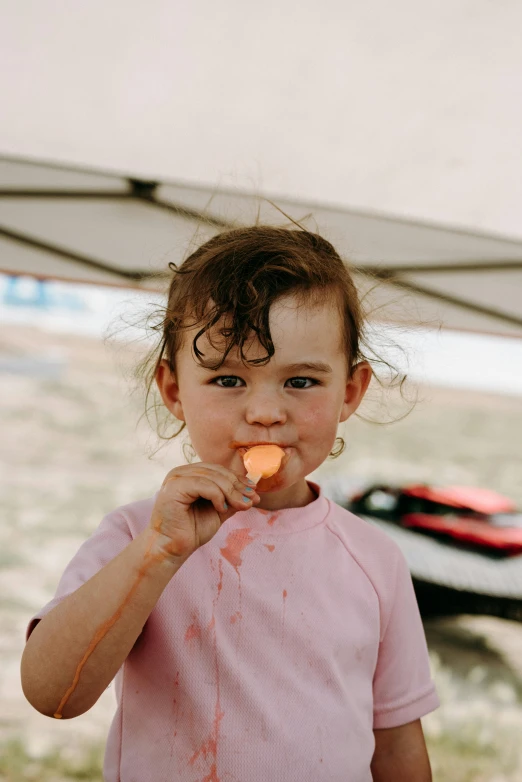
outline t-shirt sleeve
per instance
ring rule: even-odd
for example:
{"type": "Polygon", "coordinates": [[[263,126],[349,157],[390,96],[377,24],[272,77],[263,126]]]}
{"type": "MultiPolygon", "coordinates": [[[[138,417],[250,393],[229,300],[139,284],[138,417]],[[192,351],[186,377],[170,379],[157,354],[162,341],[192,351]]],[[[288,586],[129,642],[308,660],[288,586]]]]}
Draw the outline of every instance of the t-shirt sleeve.
{"type": "Polygon", "coordinates": [[[373,683],[374,707],[374,729],[397,727],[416,720],[434,710],[440,705],[431,676],[426,639],[410,574],[402,552],[396,550],[395,579],[391,582],[387,613],[384,617],[383,628],[373,683]]]}
{"type": "Polygon", "coordinates": [[[133,539],[129,526],[124,514],[116,509],[105,516],[96,530],[82,545],[66,567],[59,581],[54,597],[31,618],[26,629],[26,641],[39,621],[66,597],[74,592],[124,549],[133,539]]]}

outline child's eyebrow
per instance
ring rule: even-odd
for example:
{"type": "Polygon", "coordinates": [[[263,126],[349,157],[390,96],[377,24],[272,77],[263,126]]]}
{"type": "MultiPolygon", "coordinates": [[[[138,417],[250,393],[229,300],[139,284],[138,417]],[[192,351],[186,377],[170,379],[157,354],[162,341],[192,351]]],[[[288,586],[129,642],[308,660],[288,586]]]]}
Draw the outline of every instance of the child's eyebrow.
{"type": "MultiPolygon", "coordinates": [[[[321,361],[307,361],[294,363],[281,367],[282,371],[290,373],[297,373],[305,371],[321,374],[332,374],[333,370],[329,364],[321,361]]],[[[238,362],[228,358],[217,370],[209,370],[212,371],[219,372],[224,369],[237,370],[244,370],[247,368],[242,362],[238,362]]]]}
{"type": "Polygon", "coordinates": [[[320,361],[314,361],[312,362],[302,362],[286,365],[283,369],[289,372],[294,372],[309,371],[322,374],[331,374],[333,371],[332,367],[327,363],[320,361]]]}

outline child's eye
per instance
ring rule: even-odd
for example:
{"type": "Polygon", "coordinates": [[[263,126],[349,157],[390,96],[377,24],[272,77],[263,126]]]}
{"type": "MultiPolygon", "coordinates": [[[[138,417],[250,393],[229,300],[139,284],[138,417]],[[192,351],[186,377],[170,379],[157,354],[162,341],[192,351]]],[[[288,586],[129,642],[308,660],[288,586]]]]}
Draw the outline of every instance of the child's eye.
{"type": "MultiPolygon", "coordinates": [[[[226,388],[238,388],[244,385],[244,381],[237,376],[218,376],[211,381],[211,383],[226,388]]],[[[291,388],[296,389],[303,389],[312,387],[314,385],[318,385],[319,381],[311,378],[301,377],[290,378],[287,382],[291,384],[291,388]]]]}
{"type": "Polygon", "coordinates": [[[291,387],[295,389],[300,389],[309,388],[313,386],[313,385],[317,385],[319,381],[311,378],[301,377],[290,378],[287,382],[292,383],[291,387]],[[306,383],[310,383],[310,385],[305,385],[306,383]]]}
{"type": "Polygon", "coordinates": [[[240,377],[234,376],[220,376],[212,380],[212,383],[219,385],[220,387],[231,388],[238,388],[239,386],[235,381],[243,382],[240,377]],[[221,383],[218,381],[224,381],[221,383]]]}

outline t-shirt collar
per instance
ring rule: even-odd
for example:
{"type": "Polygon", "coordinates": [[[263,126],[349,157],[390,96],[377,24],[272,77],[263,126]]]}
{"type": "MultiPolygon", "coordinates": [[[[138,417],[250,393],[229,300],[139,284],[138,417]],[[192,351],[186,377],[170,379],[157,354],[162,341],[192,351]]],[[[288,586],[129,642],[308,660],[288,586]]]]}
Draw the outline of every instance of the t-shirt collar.
{"type": "Polygon", "coordinates": [[[239,511],[226,521],[225,525],[236,528],[252,528],[270,535],[286,534],[290,532],[298,532],[315,526],[323,522],[329,510],[329,504],[320,486],[315,482],[307,480],[308,484],[317,497],[305,506],[294,508],[287,508],[274,511],[263,510],[255,507],[245,511],[239,511]]]}

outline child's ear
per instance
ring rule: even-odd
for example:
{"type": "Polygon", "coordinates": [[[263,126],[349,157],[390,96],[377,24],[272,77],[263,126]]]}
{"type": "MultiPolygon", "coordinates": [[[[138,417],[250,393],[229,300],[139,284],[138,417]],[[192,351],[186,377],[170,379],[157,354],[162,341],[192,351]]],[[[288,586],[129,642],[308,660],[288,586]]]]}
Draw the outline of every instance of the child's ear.
{"type": "Polygon", "coordinates": [[[175,375],[171,370],[167,361],[162,359],[157,369],[155,376],[155,380],[159,390],[160,394],[165,405],[168,409],[178,420],[185,421],[179,388],[175,375]]]}
{"type": "Polygon", "coordinates": [[[362,400],[366,392],[372,377],[372,370],[369,362],[363,361],[356,365],[352,372],[352,376],[348,381],[346,387],[344,400],[340,415],[339,422],[344,422],[356,411],[362,400]]]}

